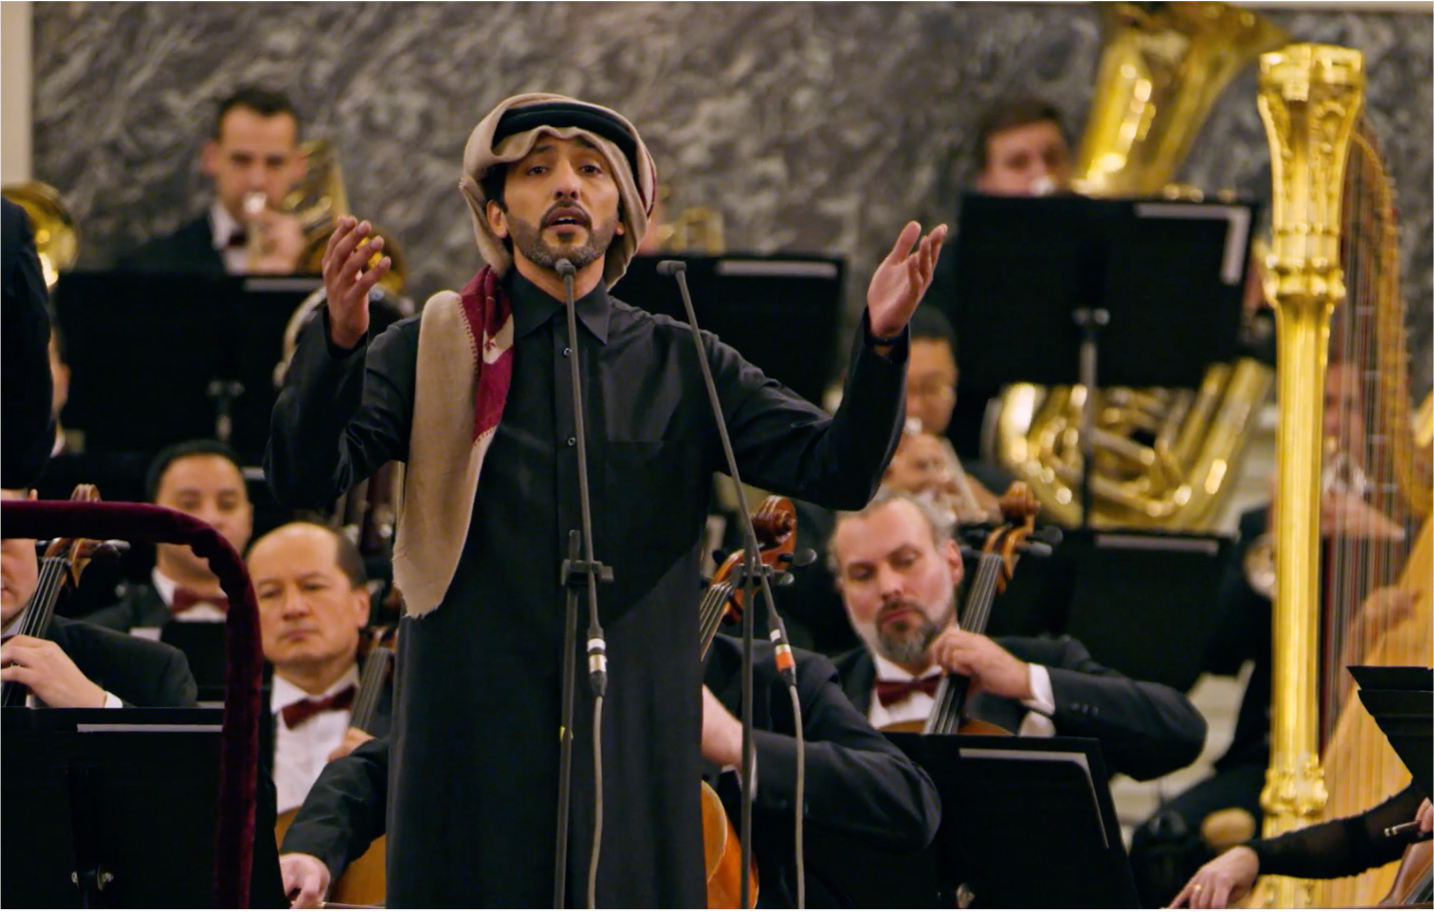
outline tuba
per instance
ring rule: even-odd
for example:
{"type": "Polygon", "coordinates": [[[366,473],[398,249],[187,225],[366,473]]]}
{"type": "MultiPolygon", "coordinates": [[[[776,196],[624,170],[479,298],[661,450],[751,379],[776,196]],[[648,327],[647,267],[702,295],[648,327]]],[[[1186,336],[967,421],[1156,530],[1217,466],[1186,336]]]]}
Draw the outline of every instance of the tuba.
{"type": "MultiPolygon", "coordinates": [[[[1212,526],[1231,488],[1255,415],[1272,387],[1272,371],[1252,358],[1210,365],[1198,390],[1060,387],[1012,384],[993,402],[986,433],[986,451],[1028,484],[1056,522],[1201,531],[1212,526]],[[1085,410],[1091,409],[1095,456],[1089,469],[1093,516],[1080,517],[1079,483],[1084,470],[1080,431],[1085,410]]],[[[1072,185],[1079,192],[1096,196],[1193,195],[1168,185],[1215,100],[1234,75],[1263,51],[1284,42],[1283,32],[1256,14],[1220,3],[1122,3],[1105,6],[1105,42],[1088,127],[1079,146],[1072,185]]]]}
{"type": "Polygon", "coordinates": [[[71,216],[59,193],[54,187],[39,181],[28,181],[7,185],[0,189],[0,194],[25,210],[29,218],[47,289],[53,289],[60,273],[73,267],[78,258],[78,235],[71,216]]]}

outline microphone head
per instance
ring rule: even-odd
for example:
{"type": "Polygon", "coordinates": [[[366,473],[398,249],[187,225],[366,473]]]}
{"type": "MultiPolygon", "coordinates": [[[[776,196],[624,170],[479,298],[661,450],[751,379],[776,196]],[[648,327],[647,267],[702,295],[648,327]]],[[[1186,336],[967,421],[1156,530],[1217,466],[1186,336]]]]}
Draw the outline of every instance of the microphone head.
{"type": "Polygon", "coordinates": [[[574,266],[570,260],[566,258],[561,258],[554,265],[556,271],[561,277],[570,278],[574,277],[576,271],[574,266]]]}
{"type": "Polygon", "coordinates": [[[680,273],[685,272],[686,266],[685,262],[678,260],[663,260],[658,263],[656,269],[659,274],[665,276],[674,276],[680,273]]]}

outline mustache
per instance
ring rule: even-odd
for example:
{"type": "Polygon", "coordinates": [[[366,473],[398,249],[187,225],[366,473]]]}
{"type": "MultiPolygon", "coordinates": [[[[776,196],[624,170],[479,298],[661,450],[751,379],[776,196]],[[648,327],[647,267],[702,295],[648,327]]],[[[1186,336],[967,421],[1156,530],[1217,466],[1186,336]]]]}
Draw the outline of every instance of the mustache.
{"type": "Polygon", "coordinates": [[[920,617],[925,618],[926,614],[922,605],[912,600],[897,600],[883,604],[877,615],[876,620],[878,625],[884,624],[891,616],[906,610],[914,611],[920,617]]]}

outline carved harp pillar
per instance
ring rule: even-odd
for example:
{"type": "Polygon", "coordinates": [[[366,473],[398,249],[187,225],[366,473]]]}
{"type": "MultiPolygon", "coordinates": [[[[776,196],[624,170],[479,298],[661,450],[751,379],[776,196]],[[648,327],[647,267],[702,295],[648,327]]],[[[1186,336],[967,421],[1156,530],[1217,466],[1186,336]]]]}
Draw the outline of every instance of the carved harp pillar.
{"type": "MultiPolygon", "coordinates": [[[[1276,312],[1279,417],[1277,452],[1273,683],[1271,762],[1261,800],[1267,837],[1317,822],[1328,797],[1318,756],[1319,541],[1322,404],[1331,312],[1346,294],[1340,260],[1341,192],[1346,159],[1363,98],[1363,58],[1358,52],[1329,46],[1294,45],[1262,56],[1258,104],[1271,148],[1272,194],[1272,241],[1265,292],[1276,312]]],[[[1304,907],[1316,904],[1313,883],[1270,877],[1275,907],[1304,907]]]]}

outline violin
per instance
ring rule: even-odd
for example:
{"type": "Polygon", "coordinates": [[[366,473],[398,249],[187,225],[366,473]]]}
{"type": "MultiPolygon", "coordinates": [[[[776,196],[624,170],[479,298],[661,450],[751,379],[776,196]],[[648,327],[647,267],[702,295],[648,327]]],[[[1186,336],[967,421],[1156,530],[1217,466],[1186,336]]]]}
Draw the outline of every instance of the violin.
{"type": "MultiPolygon", "coordinates": [[[[1004,522],[987,534],[977,561],[977,566],[960,623],[960,630],[984,635],[995,597],[1005,590],[1014,573],[1018,552],[1034,531],[1034,521],[1040,507],[1025,483],[1014,481],[999,502],[1004,522]]],[[[934,696],[935,705],[925,722],[914,720],[883,725],[883,730],[943,734],[1007,735],[1013,734],[998,726],[978,720],[962,720],[970,687],[970,678],[950,672],[943,677],[934,696]]]]}
{"type": "MultiPolygon", "coordinates": [[[[740,904],[740,844],[718,795],[706,782],[701,782],[705,866],[708,908],[738,908],[740,904]]],[[[745,553],[739,550],[726,558],[715,573],[699,606],[700,655],[704,660],[719,626],[725,620],[739,623],[743,609],[743,587],[731,577],[745,565],[745,553]]],[[[790,499],[771,496],[764,500],[752,518],[762,564],[780,572],[792,562],[796,541],[796,514],[790,499]]],[[[749,871],[751,908],[756,906],[758,891],[757,871],[754,858],[749,871]]]]}
{"type": "MultiPolygon", "coordinates": [[[[45,638],[50,626],[59,595],[68,587],[78,586],[81,575],[91,558],[101,548],[114,548],[124,543],[97,542],[93,540],[61,538],[50,541],[41,560],[36,588],[26,608],[17,634],[37,638],[45,638]]],[[[30,690],[19,682],[6,682],[0,695],[0,705],[6,707],[25,706],[30,690]]],[[[72,492],[70,501],[95,502],[101,499],[94,485],[80,484],[72,492]]]]}

